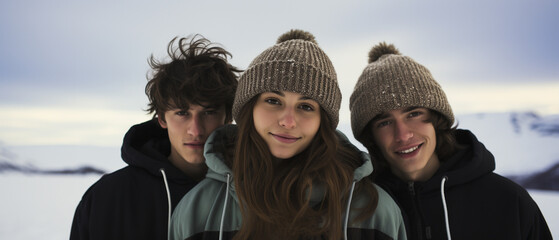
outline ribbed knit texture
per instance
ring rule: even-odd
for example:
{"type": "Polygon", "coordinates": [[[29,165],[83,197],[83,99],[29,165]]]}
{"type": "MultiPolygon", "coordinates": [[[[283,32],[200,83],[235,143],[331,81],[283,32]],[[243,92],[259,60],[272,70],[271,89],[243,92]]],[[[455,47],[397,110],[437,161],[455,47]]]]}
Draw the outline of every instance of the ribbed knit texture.
{"type": "Polygon", "coordinates": [[[358,81],[350,98],[351,121],[352,129],[355,138],[359,140],[364,129],[369,122],[371,120],[379,114],[392,110],[411,107],[422,107],[434,110],[440,112],[452,123],[454,123],[454,116],[450,105],[444,92],[441,87],[434,79],[428,69],[416,62],[410,57],[399,55],[397,52],[393,54],[384,54],[377,60],[373,60],[364,70],[358,81]]]}
{"type": "Polygon", "coordinates": [[[233,118],[236,119],[241,109],[250,99],[263,92],[276,91],[285,91],[294,92],[310,98],[318,102],[327,113],[335,129],[339,120],[339,110],[341,102],[341,93],[337,81],[336,73],[330,60],[314,41],[301,39],[292,39],[277,44],[267,49],[255,58],[251,63],[248,68],[240,77],[233,107],[233,118]]]}

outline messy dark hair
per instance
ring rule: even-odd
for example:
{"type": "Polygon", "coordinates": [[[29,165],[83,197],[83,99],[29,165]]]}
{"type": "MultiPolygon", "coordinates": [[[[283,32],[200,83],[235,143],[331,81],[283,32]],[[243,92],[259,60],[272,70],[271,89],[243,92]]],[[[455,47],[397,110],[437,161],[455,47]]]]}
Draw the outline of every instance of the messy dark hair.
{"type": "MultiPolygon", "coordinates": [[[[435,151],[440,161],[443,162],[451,156],[459,147],[456,141],[455,134],[458,125],[452,126],[452,122],[451,122],[439,112],[429,109],[430,114],[430,118],[425,121],[432,123],[434,127],[436,135],[436,142],[437,140],[435,151]]],[[[380,114],[370,120],[362,132],[360,137],[360,141],[367,149],[371,156],[374,168],[373,174],[371,175],[372,179],[382,174],[390,169],[389,164],[376,144],[372,132],[372,125],[380,114]]]]}
{"type": "Polygon", "coordinates": [[[146,110],[149,114],[153,114],[154,119],[159,116],[164,120],[164,113],[173,108],[188,109],[190,104],[200,105],[204,107],[217,107],[225,106],[226,114],[226,122],[232,122],[232,115],[231,111],[238,80],[238,76],[241,71],[227,62],[227,58],[232,56],[229,52],[218,46],[214,46],[210,41],[197,34],[190,38],[173,38],[168,45],[167,52],[170,58],[170,62],[159,62],[152,54],[148,60],[151,70],[151,77],[148,76],[148,82],[145,88],[145,92],[149,99],[149,104],[146,110]],[[174,47],[177,41],[179,46],[174,47]]]}

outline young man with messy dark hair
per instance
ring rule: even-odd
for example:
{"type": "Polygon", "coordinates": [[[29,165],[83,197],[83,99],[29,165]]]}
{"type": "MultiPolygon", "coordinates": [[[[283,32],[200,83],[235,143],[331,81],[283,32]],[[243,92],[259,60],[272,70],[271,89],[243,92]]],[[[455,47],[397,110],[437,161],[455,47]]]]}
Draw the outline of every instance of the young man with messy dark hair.
{"type": "Polygon", "coordinates": [[[232,121],[231,109],[236,89],[239,70],[227,62],[227,58],[232,57],[230,53],[199,35],[189,38],[175,38],[169,43],[167,51],[170,58],[169,62],[161,62],[151,56],[149,63],[152,69],[152,74],[144,90],[149,99],[148,113],[153,114],[153,119],[131,127],[124,137],[122,148],[122,157],[128,166],[104,176],[91,186],[84,195],[76,210],[69,239],[121,239],[167,239],[170,215],[183,196],[205,176],[207,168],[203,154],[204,144],[208,136],[217,128],[232,121]]]}

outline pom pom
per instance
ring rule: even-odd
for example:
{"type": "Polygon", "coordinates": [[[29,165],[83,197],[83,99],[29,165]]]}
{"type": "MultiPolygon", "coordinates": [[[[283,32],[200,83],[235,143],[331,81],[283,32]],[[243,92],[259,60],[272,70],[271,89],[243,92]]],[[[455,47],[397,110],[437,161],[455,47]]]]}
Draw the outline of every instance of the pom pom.
{"type": "Polygon", "coordinates": [[[306,31],[295,29],[290,30],[290,31],[283,34],[278,38],[277,43],[281,43],[290,40],[299,39],[312,42],[317,45],[314,35],[306,31]]]}
{"type": "Polygon", "coordinates": [[[392,44],[388,44],[384,42],[382,42],[372,48],[369,53],[369,59],[368,63],[371,63],[377,60],[382,56],[386,54],[400,54],[399,50],[392,44]]]}

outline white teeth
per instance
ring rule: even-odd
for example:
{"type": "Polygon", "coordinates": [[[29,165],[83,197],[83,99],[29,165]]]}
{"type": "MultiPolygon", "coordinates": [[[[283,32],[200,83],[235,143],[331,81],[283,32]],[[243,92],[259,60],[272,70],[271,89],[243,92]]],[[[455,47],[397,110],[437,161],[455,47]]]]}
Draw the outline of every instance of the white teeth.
{"type": "Polygon", "coordinates": [[[415,147],[405,150],[399,152],[405,154],[410,153],[416,150],[417,148],[418,150],[418,146],[415,146],[415,147]]]}

